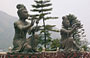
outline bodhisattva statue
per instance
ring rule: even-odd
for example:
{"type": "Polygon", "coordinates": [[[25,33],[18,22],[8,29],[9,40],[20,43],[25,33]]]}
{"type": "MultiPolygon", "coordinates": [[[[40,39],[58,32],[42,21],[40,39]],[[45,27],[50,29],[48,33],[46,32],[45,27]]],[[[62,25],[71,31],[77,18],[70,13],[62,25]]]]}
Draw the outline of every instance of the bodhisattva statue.
{"type": "Polygon", "coordinates": [[[26,19],[28,19],[28,12],[25,6],[21,4],[18,4],[17,7],[18,10],[17,13],[19,17],[19,20],[15,22],[14,23],[15,33],[13,41],[13,46],[14,46],[12,50],[12,52],[17,52],[15,53],[20,52],[22,52],[24,46],[25,47],[26,45],[30,50],[31,46],[30,45],[25,42],[27,42],[26,37],[26,35],[29,29],[34,25],[33,21],[31,21],[31,24],[27,22],[26,23],[26,19]]]}
{"type": "Polygon", "coordinates": [[[65,16],[62,17],[63,21],[62,22],[63,26],[61,30],[60,29],[61,37],[61,48],[65,50],[63,51],[77,51],[79,48],[79,46],[78,46],[73,38],[73,35],[72,37],[74,30],[78,27],[76,26],[72,27],[74,28],[68,28],[70,27],[70,23],[67,17],[65,16]]]}

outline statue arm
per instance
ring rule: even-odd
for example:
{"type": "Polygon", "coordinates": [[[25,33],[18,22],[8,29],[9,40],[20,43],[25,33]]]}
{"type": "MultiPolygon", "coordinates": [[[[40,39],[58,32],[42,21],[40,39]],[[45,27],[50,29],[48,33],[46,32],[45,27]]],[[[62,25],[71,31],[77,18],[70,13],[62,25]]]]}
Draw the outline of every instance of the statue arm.
{"type": "Polygon", "coordinates": [[[64,29],[65,28],[61,29],[61,31],[69,34],[73,33],[76,28],[75,27],[70,30],[64,29]]]}
{"type": "Polygon", "coordinates": [[[24,26],[20,23],[16,22],[15,24],[14,22],[14,26],[18,27],[20,30],[27,30],[33,26],[33,24],[29,24],[24,26]]]}

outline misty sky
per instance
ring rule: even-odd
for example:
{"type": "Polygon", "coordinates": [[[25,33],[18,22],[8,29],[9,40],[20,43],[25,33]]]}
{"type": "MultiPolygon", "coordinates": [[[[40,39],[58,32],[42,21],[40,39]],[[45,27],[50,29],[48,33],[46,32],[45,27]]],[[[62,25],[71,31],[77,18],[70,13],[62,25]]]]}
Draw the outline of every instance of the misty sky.
{"type": "MultiPolygon", "coordinates": [[[[90,25],[89,27],[90,23],[90,0],[51,0],[52,5],[53,3],[52,8],[53,6],[52,16],[57,16],[60,18],[58,20],[48,21],[47,20],[47,25],[48,23],[52,24],[56,24],[57,26],[56,27],[60,29],[61,27],[62,16],[66,15],[70,13],[75,15],[84,25],[84,27],[87,37],[87,38],[90,43],[90,39],[88,38],[90,38],[89,33],[90,35],[90,25]]],[[[17,13],[16,5],[20,3],[25,5],[27,7],[28,11],[31,9],[32,9],[31,4],[34,4],[34,0],[0,0],[0,10],[5,12],[9,14],[10,15],[18,17],[16,11],[17,13]]]]}

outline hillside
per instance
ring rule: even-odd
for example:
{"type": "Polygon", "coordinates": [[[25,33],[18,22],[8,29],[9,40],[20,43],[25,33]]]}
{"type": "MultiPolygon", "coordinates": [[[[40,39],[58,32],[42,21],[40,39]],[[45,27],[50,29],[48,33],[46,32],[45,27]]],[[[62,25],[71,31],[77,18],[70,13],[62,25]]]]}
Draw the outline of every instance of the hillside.
{"type": "Polygon", "coordinates": [[[11,16],[4,12],[0,11],[0,49],[4,48],[4,49],[9,47],[12,43],[13,36],[14,34],[14,30],[13,25],[14,21],[18,20],[17,19],[16,17],[11,16]]]}

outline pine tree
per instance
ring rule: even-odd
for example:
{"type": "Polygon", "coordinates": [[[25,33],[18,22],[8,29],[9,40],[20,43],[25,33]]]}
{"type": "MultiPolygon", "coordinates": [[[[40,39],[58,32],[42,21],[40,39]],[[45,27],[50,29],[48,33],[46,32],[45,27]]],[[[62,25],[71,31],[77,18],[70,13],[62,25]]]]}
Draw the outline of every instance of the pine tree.
{"type": "Polygon", "coordinates": [[[46,25],[45,22],[46,20],[53,19],[57,19],[59,17],[49,17],[46,15],[51,14],[52,8],[47,8],[49,7],[53,4],[49,2],[51,1],[49,0],[35,0],[34,3],[35,1],[36,5],[32,5],[33,9],[30,11],[35,12],[39,13],[38,14],[30,15],[31,17],[35,17],[36,26],[40,27],[38,28],[40,32],[40,34],[44,34],[44,38],[45,36],[44,41],[45,41],[44,43],[45,45],[44,46],[46,49],[46,42],[48,38],[52,38],[50,36],[49,30],[50,31],[58,32],[58,30],[53,30],[53,27],[55,27],[55,25],[46,25]],[[38,26],[40,20],[43,20],[43,25],[42,26],[38,26]]]}

